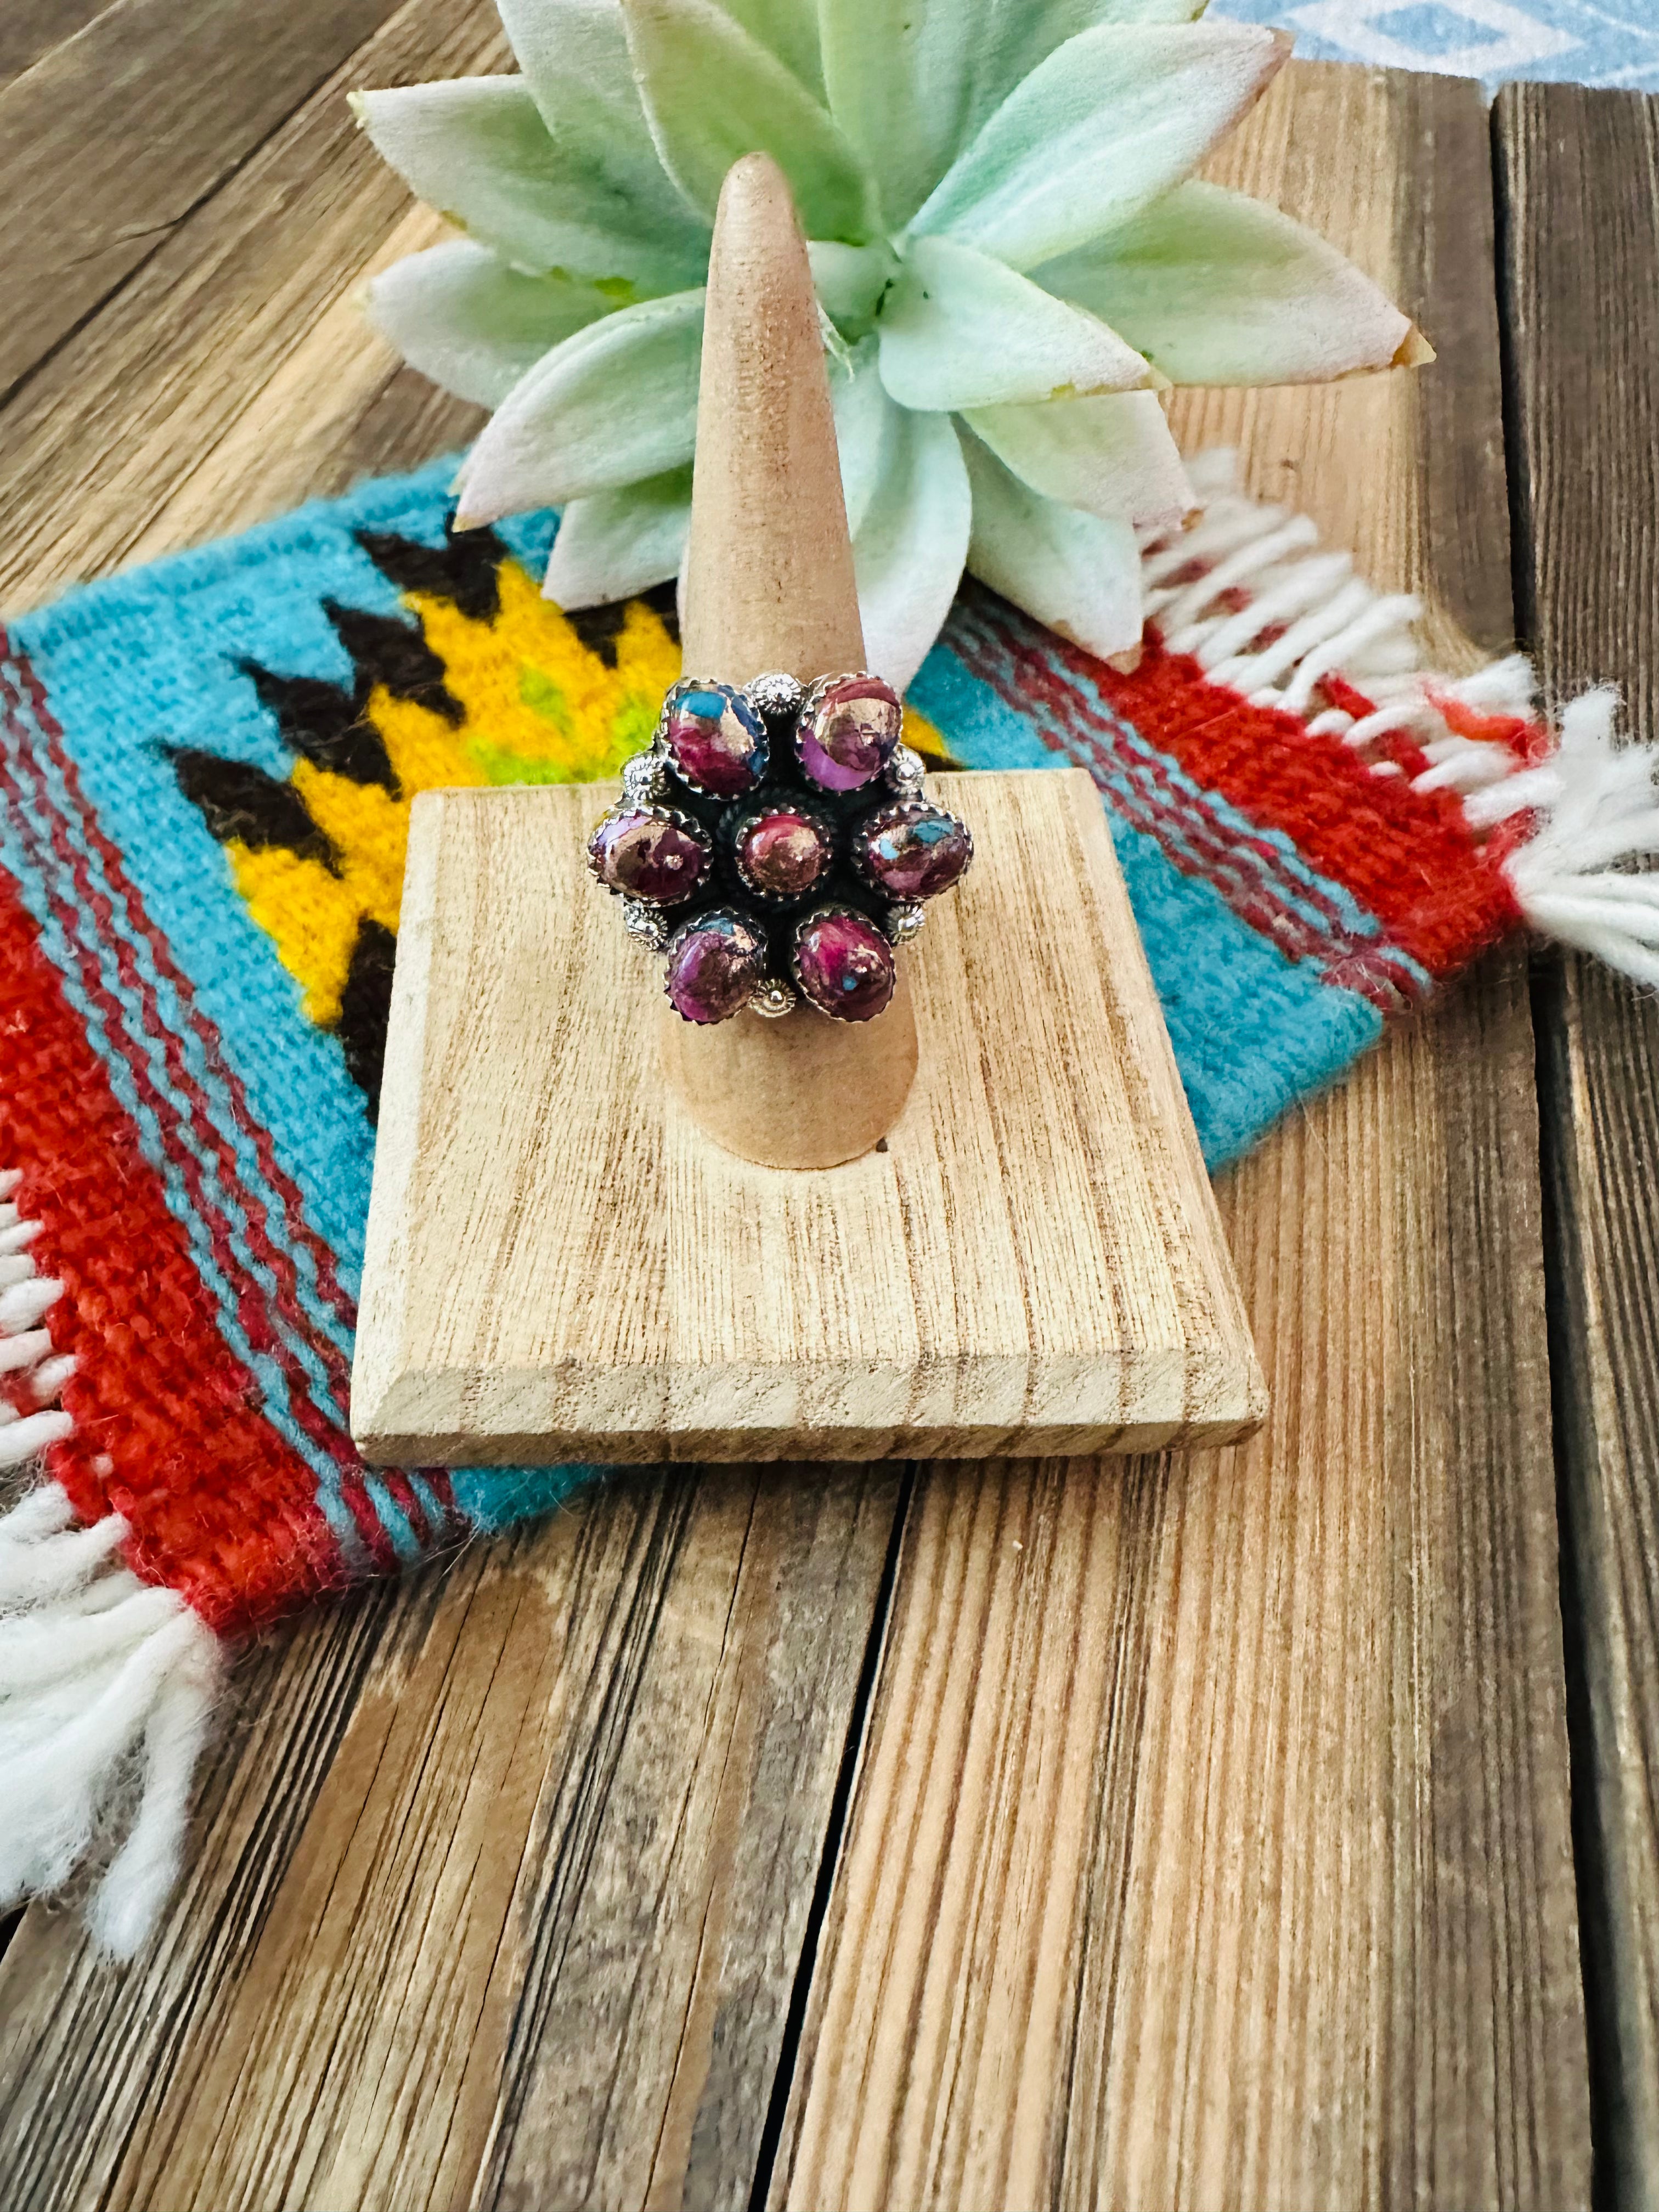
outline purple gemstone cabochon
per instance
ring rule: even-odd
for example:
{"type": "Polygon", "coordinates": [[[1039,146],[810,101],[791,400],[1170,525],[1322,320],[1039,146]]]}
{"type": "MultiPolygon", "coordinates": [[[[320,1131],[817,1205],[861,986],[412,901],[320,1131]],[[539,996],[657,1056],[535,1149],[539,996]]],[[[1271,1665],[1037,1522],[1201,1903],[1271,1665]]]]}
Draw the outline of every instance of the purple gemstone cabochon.
{"type": "Polygon", "coordinates": [[[890,687],[874,676],[853,676],[830,686],[800,722],[798,742],[801,766],[807,776],[823,788],[841,793],[859,788],[883,771],[899,741],[902,720],[902,707],[890,687]]]}
{"type": "Polygon", "coordinates": [[[598,878],[608,888],[659,905],[677,903],[692,894],[703,877],[710,852],[707,842],[692,830],[659,812],[632,809],[605,818],[594,833],[589,846],[598,878]]]}
{"type": "Polygon", "coordinates": [[[866,875],[893,898],[907,902],[934,896],[953,885],[962,875],[972,855],[971,838],[964,823],[942,810],[916,805],[878,819],[865,832],[860,858],[866,875]]]}
{"type": "Polygon", "coordinates": [[[843,908],[807,918],[796,933],[795,964],[800,987],[809,1000],[826,1013],[842,1020],[867,1021],[881,1012],[890,1000],[896,982],[893,953],[884,936],[865,917],[843,908]]]}
{"type": "Polygon", "coordinates": [[[676,767],[691,787],[720,797],[737,797],[754,788],[767,769],[767,748],[764,726],[753,707],[730,687],[713,684],[690,684],[672,699],[664,735],[676,767]]]}
{"type": "Polygon", "coordinates": [[[803,896],[817,883],[830,862],[832,852],[823,827],[808,814],[782,807],[761,817],[744,828],[737,840],[736,855],[740,872],[754,888],[775,896],[790,898],[803,896]]]}
{"type": "Polygon", "coordinates": [[[682,1017],[696,1024],[711,1024],[724,1020],[741,1011],[763,978],[765,957],[764,942],[739,916],[717,909],[678,932],[670,950],[665,985],[670,1002],[682,1017]]]}

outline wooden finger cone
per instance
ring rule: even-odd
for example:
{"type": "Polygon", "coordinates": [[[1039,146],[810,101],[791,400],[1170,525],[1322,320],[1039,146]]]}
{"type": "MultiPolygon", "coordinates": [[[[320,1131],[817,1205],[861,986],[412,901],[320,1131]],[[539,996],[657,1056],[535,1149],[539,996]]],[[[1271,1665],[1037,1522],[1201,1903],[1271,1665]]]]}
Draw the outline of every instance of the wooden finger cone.
{"type": "MultiPolygon", "coordinates": [[[[755,154],[738,161],[725,180],[715,222],[709,266],[683,637],[685,673],[742,685],[763,672],[787,672],[806,684],[817,676],[864,667],[865,650],[818,314],[807,255],[787,182],[770,156],[755,154]]],[[[901,958],[897,986],[885,1011],[869,1023],[837,1022],[804,1004],[780,1019],[749,1012],[708,1027],[685,1023],[664,1002],[661,1059],[667,1085],[704,1133],[726,1150],[765,1166],[817,1170],[867,1153],[898,1121],[917,1072],[917,1030],[901,958]]]]}

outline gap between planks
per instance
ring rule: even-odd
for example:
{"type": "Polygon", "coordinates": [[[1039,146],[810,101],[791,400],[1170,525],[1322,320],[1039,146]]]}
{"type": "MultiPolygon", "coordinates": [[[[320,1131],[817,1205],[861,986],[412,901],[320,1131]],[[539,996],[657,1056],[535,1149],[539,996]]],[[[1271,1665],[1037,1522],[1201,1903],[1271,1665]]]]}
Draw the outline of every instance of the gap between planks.
{"type": "MultiPolygon", "coordinates": [[[[1622,2207],[1659,2208],[1659,1220],[1651,1168],[1659,1146],[1659,1007],[1592,962],[1553,955],[1540,963],[1536,984],[1560,1478],[1567,1561],[1564,1604],[1578,1698],[1576,1816],[1596,2101],[1599,2189],[1622,2207]]],[[[1500,284],[1505,314],[1517,514],[1516,572],[1543,681],[1557,701],[1609,678],[1622,684],[1632,734],[1652,736],[1659,706],[1659,100],[1560,85],[1506,88],[1493,110],[1494,156],[1506,215],[1500,284]]]]}

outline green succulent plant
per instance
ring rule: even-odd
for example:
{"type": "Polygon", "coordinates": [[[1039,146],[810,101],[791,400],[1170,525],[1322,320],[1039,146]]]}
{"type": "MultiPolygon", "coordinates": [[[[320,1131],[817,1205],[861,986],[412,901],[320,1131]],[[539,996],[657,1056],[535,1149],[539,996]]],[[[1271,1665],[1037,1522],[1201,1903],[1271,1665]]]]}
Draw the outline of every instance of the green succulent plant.
{"type": "Polygon", "coordinates": [[[563,510],[545,589],[571,609],[631,595],[678,573],[688,529],[702,309],[712,218],[726,171],[745,151],[769,151],[793,185],[822,307],[869,663],[902,687],[940,629],[964,567],[1036,617],[1100,654],[1131,647],[1142,627],[1135,529],[1175,519],[1193,502],[1159,398],[1167,386],[1320,380],[1423,356],[1409,321],[1334,248],[1274,210],[1189,173],[1254,101],[1286,56],[1282,37],[1255,25],[1196,21],[1204,0],[498,0],[521,72],[362,94],[356,111],[380,154],[465,234],[396,264],[370,286],[370,318],[412,364],[450,390],[495,410],[459,477],[459,520],[474,526],[542,505],[563,510]]]}

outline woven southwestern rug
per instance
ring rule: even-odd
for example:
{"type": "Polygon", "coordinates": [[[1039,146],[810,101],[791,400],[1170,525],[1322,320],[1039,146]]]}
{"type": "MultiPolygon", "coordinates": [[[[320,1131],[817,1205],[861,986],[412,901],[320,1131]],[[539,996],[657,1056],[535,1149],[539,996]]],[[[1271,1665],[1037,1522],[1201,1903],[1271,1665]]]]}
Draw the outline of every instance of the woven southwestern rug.
{"type": "MultiPolygon", "coordinates": [[[[553,519],[452,535],[444,463],[67,596],[0,637],[0,1464],[33,1473],[0,1534],[0,1903],[58,1887],[100,1834],[125,1837],[93,1899],[94,1928],[119,1953],[143,1941],[178,1870],[190,1784],[226,1652],[250,1632],[322,1595],[554,1504],[588,1469],[368,1470],[348,1437],[348,1377],[410,803],[428,786],[600,778],[646,741],[679,663],[671,598],[566,617],[538,593],[553,519]]],[[[1233,495],[1226,462],[1200,472],[1209,502],[1195,528],[1144,552],[1150,641],[1133,673],[1107,668],[979,589],[968,590],[911,691],[912,738],[933,758],[984,768],[1082,763],[1100,787],[1207,1158],[1227,1162],[1483,949],[1530,922],[1659,981],[1659,879],[1617,872],[1621,854],[1659,847],[1651,755],[1613,745],[1611,694],[1577,702],[1554,732],[1535,716],[1521,661],[1450,684],[1419,670],[1409,601],[1380,597],[1299,518],[1233,495]]]]}

